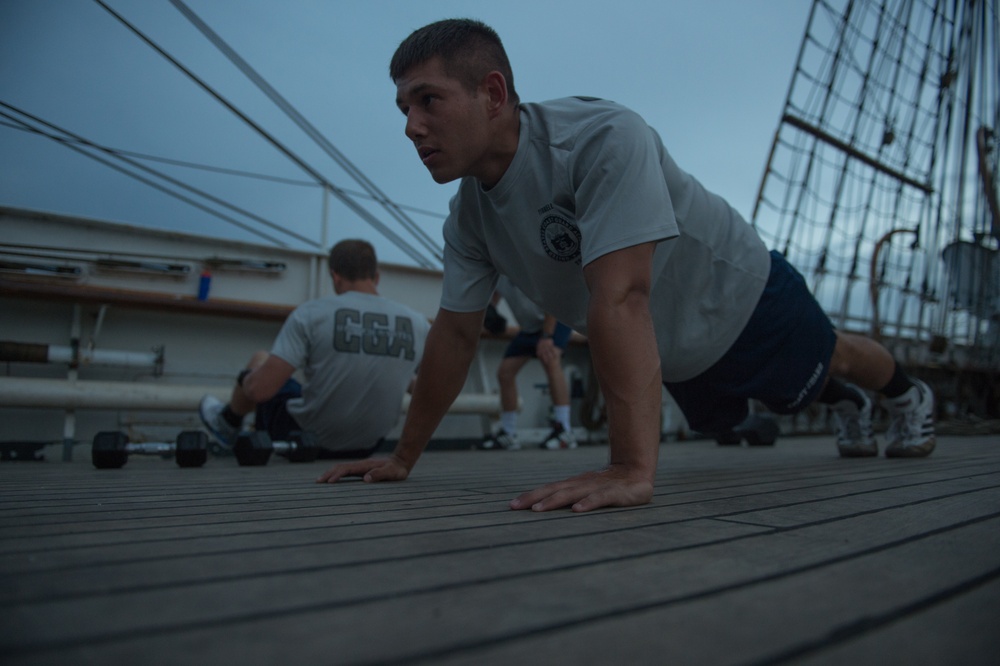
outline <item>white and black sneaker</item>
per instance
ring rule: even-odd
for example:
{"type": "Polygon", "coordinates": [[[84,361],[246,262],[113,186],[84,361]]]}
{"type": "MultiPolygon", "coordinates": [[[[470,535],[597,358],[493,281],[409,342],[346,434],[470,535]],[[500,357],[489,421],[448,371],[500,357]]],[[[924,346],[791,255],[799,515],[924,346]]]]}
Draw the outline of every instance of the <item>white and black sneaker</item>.
{"type": "Polygon", "coordinates": [[[566,430],[561,423],[554,423],[551,431],[541,443],[540,448],[551,450],[568,449],[577,448],[577,443],[571,430],[566,430]]]}
{"type": "Polygon", "coordinates": [[[921,380],[913,379],[914,386],[897,398],[885,400],[891,419],[886,435],[888,441],[885,453],[886,457],[926,457],[934,450],[936,443],[934,425],[934,396],[929,386],[921,380]]]}
{"type": "Polygon", "coordinates": [[[845,399],[830,406],[837,426],[837,447],[841,457],[870,457],[878,455],[878,445],[872,430],[872,402],[863,391],[852,385],[847,385],[863,399],[863,405],[859,408],[855,401],[845,399]]]}
{"type": "Polygon", "coordinates": [[[501,428],[494,433],[486,436],[478,447],[483,450],[517,450],[521,448],[516,435],[508,432],[501,428]]]}
{"type": "Polygon", "coordinates": [[[199,406],[199,415],[204,425],[209,432],[224,449],[230,449],[238,433],[238,428],[229,424],[223,417],[222,413],[226,404],[211,394],[202,397],[199,406]]]}

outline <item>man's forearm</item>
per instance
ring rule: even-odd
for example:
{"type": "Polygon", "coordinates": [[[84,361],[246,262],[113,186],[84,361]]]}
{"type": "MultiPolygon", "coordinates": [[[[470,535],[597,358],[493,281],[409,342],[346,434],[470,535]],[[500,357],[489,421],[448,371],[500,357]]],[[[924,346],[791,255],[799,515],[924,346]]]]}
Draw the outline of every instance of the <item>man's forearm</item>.
{"type": "Polygon", "coordinates": [[[659,449],[662,385],[658,351],[647,301],[643,298],[630,298],[618,303],[592,303],[588,319],[588,334],[592,357],[607,407],[611,456],[611,464],[629,467],[652,482],[655,475],[659,449]]]}

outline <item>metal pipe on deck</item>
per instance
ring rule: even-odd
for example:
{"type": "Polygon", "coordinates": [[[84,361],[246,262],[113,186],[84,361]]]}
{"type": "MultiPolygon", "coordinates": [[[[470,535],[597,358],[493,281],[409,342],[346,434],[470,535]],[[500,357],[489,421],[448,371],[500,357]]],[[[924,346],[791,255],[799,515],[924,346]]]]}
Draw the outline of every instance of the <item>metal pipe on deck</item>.
{"type": "Polygon", "coordinates": [[[0,362],[57,363],[65,363],[73,365],[101,365],[132,368],[154,368],[162,365],[162,352],[142,352],[101,349],[92,349],[76,347],[7,341],[0,341],[0,362]]]}
{"type": "MultiPolygon", "coordinates": [[[[175,411],[196,411],[203,395],[211,394],[227,402],[232,388],[218,385],[188,385],[159,383],[5,377],[0,377],[0,407],[28,408],[87,409],[129,409],[175,411]]],[[[500,396],[493,394],[461,394],[448,411],[454,414],[500,414],[500,396]]],[[[401,404],[401,411],[407,411],[409,404],[409,394],[401,404]]]]}

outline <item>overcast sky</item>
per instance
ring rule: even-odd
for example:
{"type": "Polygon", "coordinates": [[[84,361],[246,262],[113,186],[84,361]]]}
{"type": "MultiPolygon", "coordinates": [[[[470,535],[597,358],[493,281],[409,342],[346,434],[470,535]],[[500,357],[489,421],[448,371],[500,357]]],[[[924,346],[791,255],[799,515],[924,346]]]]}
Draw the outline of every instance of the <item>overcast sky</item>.
{"type": "MultiPolygon", "coordinates": [[[[441,217],[456,186],[434,184],[403,134],[404,118],[396,108],[386,65],[398,43],[416,28],[443,17],[473,17],[493,25],[506,45],[522,101],[538,101],[575,94],[613,99],[640,112],[660,133],[677,162],[749,217],[812,4],[807,0],[512,0],[486,2],[442,0],[184,0],[191,9],[374,183],[397,203],[437,214],[408,213],[440,244],[441,217]]],[[[0,0],[0,101],[102,146],[122,151],[306,182],[308,175],[93,0],[0,0]]],[[[262,239],[43,137],[14,128],[17,123],[0,116],[0,204],[257,242],[262,239]]],[[[361,189],[167,0],[104,0],[112,8],[333,184],[351,191],[361,189]]],[[[321,243],[323,203],[319,187],[275,182],[144,161],[147,165],[314,242],[321,243]]],[[[330,202],[327,245],[343,237],[365,237],[377,244],[382,261],[415,263],[341,203],[330,202]]],[[[275,233],[238,213],[225,213],[297,248],[304,242],[275,233]]],[[[365,203],[386,225],[406,235],[386,213],[365,203]]],[[[25,119],[2,105],[0,111],[25,119]]]]}

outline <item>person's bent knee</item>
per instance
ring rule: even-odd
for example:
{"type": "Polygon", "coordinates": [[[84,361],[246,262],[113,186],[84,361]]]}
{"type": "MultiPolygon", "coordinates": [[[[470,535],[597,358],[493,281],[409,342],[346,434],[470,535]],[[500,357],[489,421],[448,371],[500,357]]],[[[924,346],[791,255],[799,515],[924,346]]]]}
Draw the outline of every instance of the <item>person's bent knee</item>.
{"type": "Polygon", "coordinates": [[[547,360],[539,359],[544,368],[549,372],[561,372],[561,354],[557,354],[547,360]]]}

